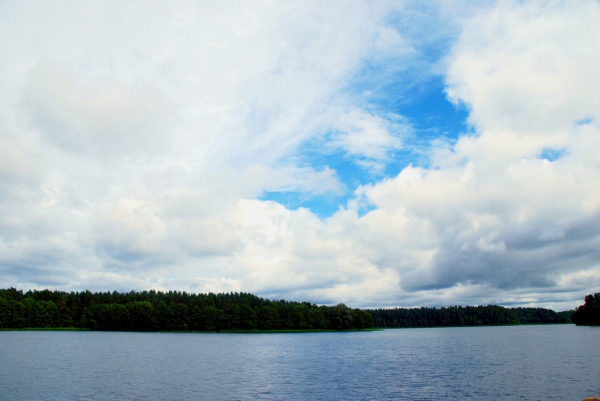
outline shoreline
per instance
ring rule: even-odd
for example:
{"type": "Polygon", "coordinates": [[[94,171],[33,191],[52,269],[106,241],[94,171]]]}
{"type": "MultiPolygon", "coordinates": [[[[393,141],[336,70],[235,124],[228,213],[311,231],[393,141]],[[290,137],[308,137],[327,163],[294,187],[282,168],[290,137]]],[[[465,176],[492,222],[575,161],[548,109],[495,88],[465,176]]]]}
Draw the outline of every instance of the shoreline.
{"type": "MultiPolygon", "coordinates": [[[[569,325],[578,326],[572,323],[532,323],[528,324],[506,324],[502,325],[452,326],[392,327],[376,327],[365,329],[333,330],[334,329],[280,329],[268,330],[226,329],[217,331],[197,330],[156,330],[148,331],[126,330],[94,330],[89,328],[71,327],[48,327],[0,328],[0,331],[74,331],[97,332],[121,332],[144,333],[197,333],[250,334],[284,334],[307,333],[331,333],[336,332],[340,333],[351,332],[372,332],[390,330],[422,329],[435,328],[470,328],[493,327],[536,326],[544,326],[569,325]]],[[[598,327],[598,325],[578,325],[583,326],[598,327]]]]}

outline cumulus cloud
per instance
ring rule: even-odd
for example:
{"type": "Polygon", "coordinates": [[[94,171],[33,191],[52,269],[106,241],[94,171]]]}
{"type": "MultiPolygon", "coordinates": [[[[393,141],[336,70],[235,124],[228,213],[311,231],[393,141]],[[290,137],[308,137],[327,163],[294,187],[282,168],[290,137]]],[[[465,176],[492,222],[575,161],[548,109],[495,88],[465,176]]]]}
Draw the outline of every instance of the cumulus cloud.
{"type": "Polygon", "coordinates": [[[413,5],[327,2],[218,4],[181,1],[168,5],[150,2],[124,4],[108,2],[0,3],[0,82],[5,89],[0,98],[0,277],[5,286],[113,290],[158,288],[197,291],[246,291],[269,297],[366,306],[399,306],[494,303],[543,305],[560,309],[577,305],[583,293],[600,289],[598,254],[600,235],[600,131],[598,111],[600,8],[596,2],[502,2],[454,15],[460,35],[449,45],[444,62],[427,67],[427,75],[442,69],[448,98],[468,109],[471,130],[454,141],[435,140],[426,151],[427,165],[410,165],[397,174],[360,186],[335,214],[321,219],[304,207],[291,211],[275,201],[258,200],[265,191],[296,191],[308,197],[352,191],[328,163],[316,166],[301,152],[309,142],[325,157],[337,150],[366,171],[381,174],[411,137],[419,134],[399,111],[371,106],[346,88],[366,64],[380,63],[404,72],[412,69],[422,83],[423,59],[413,65],[419,35],[406,42],[401,29],[390,24],[393,14],[414,13],[413,5]]]}
{"type": "MultiPolygon", "coordinates": [[[[526,288],[533,292],[546,288],[558,291],[577,291],[572,287],[561,285],[561,280],[576,271],[596,269],[599,232],[595,229],[600,215],[598,199],[598,109],[594,86],[600,61],[595,50],[600,33],[592,24],[600,12],[597,3],[583,2],[578,4],[550,3],[522,4],[502,3],[467,20],[461,36],[448,59],[447,91],[453,100],[468,105],[476,134],[462,137],[453,146],[432,150],[431,161],[434,169],[409,167],[395,178],[363,189],[364,194],[380,211],[398,211],[427,221],[425,233],[417,228],[412,235],[431,237],[435,253],[431,261],[403,275],[399,284],[407,291],[485,286],[506,290],[526,288]],[[539,157],[546,148],[565,149],[564,155],[553,161],[539,157]],[[585,124],[578,123],[584,116],[589,117],[585,124]]],[[[594,276],[588,284],[597,289],[599,277],[594,276]]]]}
{"type": "Polygon", "coordinates": [[[600,104],[594,92],[598,90],[598,71],[596,67],[600,62],[600,57],[594,48],[600,44],[595,21],[598,15],[598,3],[591,1],[577,1],[567,5],[561,2],[535,2],[519,5],[513,2],[505,2],[470,19],[450,57],[447,79],[449,97],[456,102],[463,102],[471,106],[470,121],[482,130],[506,129],[534,138],[536,134],[546,137],[557,135],[562,131],[571,129],[574,122],[597,115],[600,104]]]}

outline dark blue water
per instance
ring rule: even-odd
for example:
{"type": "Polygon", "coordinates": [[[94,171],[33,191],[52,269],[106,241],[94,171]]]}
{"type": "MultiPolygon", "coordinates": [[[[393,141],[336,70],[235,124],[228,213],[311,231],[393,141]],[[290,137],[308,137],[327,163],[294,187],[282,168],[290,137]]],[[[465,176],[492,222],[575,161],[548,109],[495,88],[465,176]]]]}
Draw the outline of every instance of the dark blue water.
{"type": "Polygon", "coordinates": [[[550,326],[407,329],[375,332],[275,334],[126,333],[118,332],[0,332],[0,399],[5,400],[440,400],[580,400],[589,395],[600,395],[600,327],[550,326]]]}

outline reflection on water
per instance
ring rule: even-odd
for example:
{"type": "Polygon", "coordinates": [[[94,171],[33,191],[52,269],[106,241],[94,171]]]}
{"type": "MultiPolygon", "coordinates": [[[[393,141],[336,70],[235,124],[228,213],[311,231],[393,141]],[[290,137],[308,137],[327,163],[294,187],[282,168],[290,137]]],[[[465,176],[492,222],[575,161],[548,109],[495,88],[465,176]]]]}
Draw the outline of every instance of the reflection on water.
{"type": "Polygon", "coordinates": [[[153,333],[96,332],[0,332],[0,400],[105,400],[112,399],[135,400],[161,399],[170,400],[472,400],[580,400],[589,395],[600,395],[600,327],[577,327],[570,325],[404,329],[375,332],[277,334],[153,333]]]}

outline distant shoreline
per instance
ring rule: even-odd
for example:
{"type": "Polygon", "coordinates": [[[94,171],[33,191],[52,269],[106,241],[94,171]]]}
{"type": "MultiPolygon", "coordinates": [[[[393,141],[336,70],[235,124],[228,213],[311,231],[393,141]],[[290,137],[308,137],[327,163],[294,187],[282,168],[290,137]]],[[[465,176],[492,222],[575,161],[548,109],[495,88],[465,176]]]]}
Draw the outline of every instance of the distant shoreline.
{"type": "Polygon", "coordinates": [[[202,333],[249,334],[278,333],[312,333],[335,332],[362,332],[383,331],[386,329],[380,328],[354,329],[343,330],[323,329],[285,329],[263,330],[223,330],[219,331],[197,330],[158,330],[146,331],[124,330],[93,330],[88,328],[68,327],[29,327],[25,328],[0,328],[0,331],[75,331],[98,332],[123,332],[146,333],[202,333]]]}
{"type": "MultiPolygon", "coordinates": [[[[437,326],[415,327],[388,327],[382,328],[378,327],[363,329],[344,330],[322,329],[285,329],[263,330],[222,330],[218,331],[198,330],[159,330],[147,331],[125,330],[94,330],[89,328],[69,327],[37,327],[15,328],[0,328],[0,331],[74,331],[97,332],[120,332],[143,333],[187,333],[192,334],[196,333],[227,334],[265,334],[324,333],[328,333],[373,332],[389,330],[426,329],[435,328],[472,328],[495,327],[533,326],[576,325],[571,322],[566,323],[537,323],[515,324],[482,325],[474,326],[437,326]]],[[[579,325],[582,326],[598,327],[599,325],[579,325]]]]}
{"type": "Polygon", "coordinates": [[[115,292],[71,292],[43,290],[31,290],[26,292],[12,288],[0,289],[0,329],[10,329],[71,331],[85,329],[96,331],[176,332],[269,333],[288,333],[354,331],[393,328],[451,327],[467,327],[542,324],[571,324],[572,311],[557,312],[544,308],[522,307],[508,308],[496,305],[374,309],[350,308],[343,304],[328,306],[304,302],[265,299],[249,293],[196,294],[177,291],[164,292],[152,290],[148,291],[123,293],[115,292]]]}

